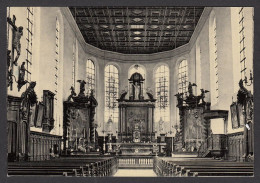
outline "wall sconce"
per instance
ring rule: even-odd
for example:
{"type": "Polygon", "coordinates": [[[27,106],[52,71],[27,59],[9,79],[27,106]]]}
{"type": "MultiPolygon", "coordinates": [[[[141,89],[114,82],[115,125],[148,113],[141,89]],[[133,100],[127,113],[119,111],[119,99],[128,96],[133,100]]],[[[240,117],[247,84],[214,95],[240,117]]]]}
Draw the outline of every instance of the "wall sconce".
{"type": "Polygon", "coordinates": [[[246,86],[251,86],[253,83],[253,77],[251,69],[250,71],[250,78],[249,79],[250,83],[248,85],[248,81],[246,75],[244,81],[244,82],[246,86]]]}

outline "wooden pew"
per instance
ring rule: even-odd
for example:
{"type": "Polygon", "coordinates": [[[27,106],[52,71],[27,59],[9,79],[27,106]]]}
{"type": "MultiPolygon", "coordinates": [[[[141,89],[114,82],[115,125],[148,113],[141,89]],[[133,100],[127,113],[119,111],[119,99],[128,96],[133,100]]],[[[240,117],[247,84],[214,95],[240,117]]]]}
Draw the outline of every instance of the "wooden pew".
{"type": "Polygon", "coordinates": [[[159,176],[252,176],[254,171],[252,162],[242,162],[244,163],[236,162],[222,161],[218,160],[197,158],[188,159],[184,158],[182,159],[174,158],[155,158],[154,161],[154,169],[155,173],[159,176]]]}
{"type": "Polygon", "coordinates": [[[42,175],[73,176],[109,176],[117,171],[117,162],[115,158],[99,158],[101,157],[96,158],[90,157],[92,158],[80,158],[62,158],[50,161],[32,162],[22,162],[16,163],[18,162],[10,163],[8,165],[8,175],[42,175]]]}

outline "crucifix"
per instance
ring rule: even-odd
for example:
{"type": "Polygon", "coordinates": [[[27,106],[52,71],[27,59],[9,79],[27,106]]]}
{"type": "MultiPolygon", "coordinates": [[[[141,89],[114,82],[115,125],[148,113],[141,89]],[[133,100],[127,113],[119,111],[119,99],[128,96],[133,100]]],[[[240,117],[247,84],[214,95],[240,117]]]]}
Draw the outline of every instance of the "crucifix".
{"type": "Polygon", "coordinates": [[[23,35],[23,27],[21,26],[17,27],[15,24],[16,18],[13,14],[13,22],[10,17],[7,18],[7,22],[13,27],[12,36],[12,58],[15,58],[14,57],[14,50],[16,51],[16,55],[15,59],[13,59],[13,63],[13,64],[17,66],[17,62],[21,53],[21,45],[20,40],[23,35]]]}
{"type": "Polygon", "coordinates": [[[11,50],[7,50],[7,55],[8,75],[7,79],[8,81],[8,86],[10,86],[10,90],[12,90],[13,78],[14,77],[13,72],[13,67],[14,65],[17,66],[17,62],[20,56],[21,52],[21,45],[20,40],[23,35],[23,27],[21,26],[17,27],[15,24],[16,18],[13,14],[13,19],[12,21],[10,17],[7,18],[7,22],[8,22],[11,27],[12,25],[12,46],[11,50]],[[14,51],[16,51],[16,56],[14,59],[14,51]],[[11,52],[11,56],[10,54],[11,52]]]}

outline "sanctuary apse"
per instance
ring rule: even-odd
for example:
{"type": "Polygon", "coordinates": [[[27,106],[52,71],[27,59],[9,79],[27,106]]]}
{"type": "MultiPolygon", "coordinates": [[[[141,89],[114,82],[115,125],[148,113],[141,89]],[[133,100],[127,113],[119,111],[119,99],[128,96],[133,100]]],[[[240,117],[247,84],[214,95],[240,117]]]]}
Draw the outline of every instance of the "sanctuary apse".
{"type": "Polygon", "coordinates": [[[119,169],[130,168],[150,168],[159,176],[253,176],[254,136],[253,57],[253,27],[252,8],[231,8],[177,7],[141,8],[129,7],[125,8],[99,7],[54,7],[50,8],[40,7],[10,7],[7,13],[7,78],[8,98],[7,103],[8,175],[111,176],[119,169]],[[41,31],[45,24],[49,31],[41,31]],[[180,32],[173,36],[174,31],[180,32]],[[192,25],[198,25],[196,29],[192,25]],[[226,35],[227,29],[230,35],[226,35]],[[227,50],[232,50],[230,54],[227,50]]]}

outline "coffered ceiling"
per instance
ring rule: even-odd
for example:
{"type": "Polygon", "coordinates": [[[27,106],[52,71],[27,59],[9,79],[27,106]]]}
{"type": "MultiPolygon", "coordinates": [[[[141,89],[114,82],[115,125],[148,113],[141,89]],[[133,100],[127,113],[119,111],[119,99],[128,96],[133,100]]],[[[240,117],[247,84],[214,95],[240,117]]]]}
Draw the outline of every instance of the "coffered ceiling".
{"type": "Polygon", "coordinates": [[[171,50],[188,43],[205,7],[69,7],[70,10],[84,38],[87,43],[101,49],[111,51],[128,54],[148,54],[171,50]]]}

